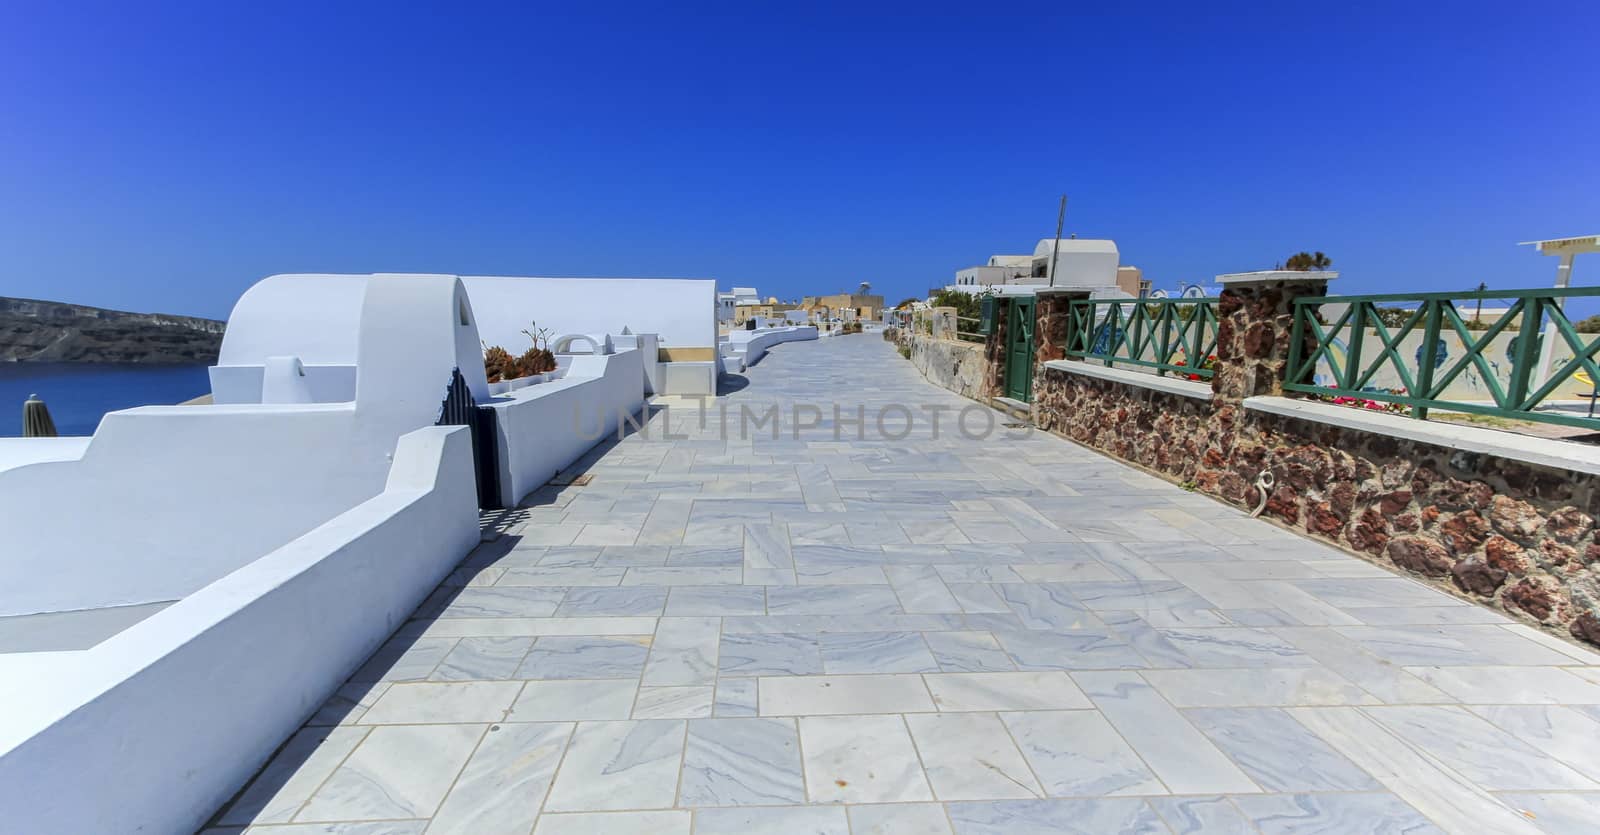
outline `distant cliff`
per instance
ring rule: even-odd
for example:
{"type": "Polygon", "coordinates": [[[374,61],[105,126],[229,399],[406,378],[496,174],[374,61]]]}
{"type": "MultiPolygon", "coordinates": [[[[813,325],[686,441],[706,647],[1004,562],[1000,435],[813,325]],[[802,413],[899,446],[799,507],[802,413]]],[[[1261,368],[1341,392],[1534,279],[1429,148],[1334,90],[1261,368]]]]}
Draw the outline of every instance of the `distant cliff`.
{"type": "Polygon", "coordinates": [[[54,302],[0,297],[0,362],[140,363],[145,364],[207,364],[216,362],[225,324],[220,321],[176,315],[133,313],[54,302]]]}

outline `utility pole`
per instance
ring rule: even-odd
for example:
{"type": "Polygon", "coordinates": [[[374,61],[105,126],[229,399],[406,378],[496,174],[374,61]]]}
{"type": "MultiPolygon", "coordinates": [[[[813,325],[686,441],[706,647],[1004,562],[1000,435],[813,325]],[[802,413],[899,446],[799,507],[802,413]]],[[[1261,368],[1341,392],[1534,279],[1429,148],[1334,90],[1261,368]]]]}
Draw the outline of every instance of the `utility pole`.
{"type": "Polygon", "coordinates": [[[1058,222],[1055,236],[1053,243],[1052,257],[1047,271],[1049,287],[1054,287],[1054,273],[1059,253],[1059,243],[1063,229],[1065,209],[1068,197],[1064,194],[1060,198],[1058,213],[1058,222]]]}

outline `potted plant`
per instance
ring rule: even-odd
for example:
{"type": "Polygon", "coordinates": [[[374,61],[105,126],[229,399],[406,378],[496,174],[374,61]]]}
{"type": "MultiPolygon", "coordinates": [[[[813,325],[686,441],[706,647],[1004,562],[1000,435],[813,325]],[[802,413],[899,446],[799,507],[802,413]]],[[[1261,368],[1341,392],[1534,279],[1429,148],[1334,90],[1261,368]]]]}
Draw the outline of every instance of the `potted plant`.
{"type": "Polygon", "coordinates": [[[536,321],[530,321],[530,328],[520,331],[528,336],[532,344],[517,360],[524,372],[532,377],[535,383],[556,379],[553,375],[558,368],[553,354],[548,347],[551,328],[538,328],[536,321]]]}
{"type": "Polygon", "coordinates": [[[502,346],[484,346],[484,361],[485,371],[491,394],[503,394],[510,390],[510,380],[521,377],[521,371],[516,360],[502,346]]]}

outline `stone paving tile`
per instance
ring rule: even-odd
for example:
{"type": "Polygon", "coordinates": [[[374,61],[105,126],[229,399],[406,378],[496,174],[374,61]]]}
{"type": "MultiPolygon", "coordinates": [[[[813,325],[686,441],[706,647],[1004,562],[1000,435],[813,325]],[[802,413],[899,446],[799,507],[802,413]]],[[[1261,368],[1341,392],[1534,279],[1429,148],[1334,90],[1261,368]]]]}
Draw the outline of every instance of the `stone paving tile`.
{"type": "Polygon", "coordinates": [[[1363,708],[1363,712],[1394,734],[1477,784],[1493,791],[1600,790],[1600,785],[1487,721],[1459,706],[1382,706],[1363,708]]]}
{"type": "Polygon", "coordinates": [[[680,718],[685,719],[710,717],[713,713],[714,686],[665,686],[661,687],[640,687],[633,708],[632,719],[680,718]]]}
{"type": "Polygon", "coordinates": [[[713,715],[719,717],[739,717],[756,716],[758,712],[758,683],[756,679],[720,678],[714,691],[713,715]]]}
{"type": "Polygon", "coordinates": [[[904,719],[895,715],[874,716],[809,716],[798,720],[808,795],[812,802],[876,803],[933,800],[933,796],[904,719]]]}
{"type": "Polygon", "coordinates": [[[905,720],[919,751],[923,767],[936,797],[943,801],[986,799],[1039,798],[1044,794],[1023,756],[997,716],[991,713],[944,713],[906,716],[905,720]]]}
{"type": "Polygon", "coordinates": [[[788,633],[730,633],[724,630],[718,656],[720,672],[723,676],[802,675],[823,673],[823,666],[820,643],[816,635],[788,633]]]}
{"type": "Polygon", "coordinates": [[[986,631],[951,631],[947,632],[924,632],[923,636],[943,672],[1001,672],[1014,670],[1015,666],[992,634],[986,631]]]}
{"type": "Polygon", "coordinates": [[[1347,794],[1329,795],[1301,794],[1297,795],[1274,795],[1236,798],[1235,803],[1264,835],[1292,835],[1309,832],[1398,832],[1436,835],[1445,831],[1431,823],[1419,812],[1392,794],[1347,794]]]}
{"type": "Polygon", "coordinates": [[[529,830],[533,825],[573,730],[571,723],[536,723],[532,724],[505,724],[491,726],[432,820],[428,831],[442,835],[476,835],[489,832],[521,832],[529,830]]]}
{"type": "Polygon", "coordinates": [[[698,835],[790,835],[795,832],[809,835],[851,835],[845,808],[825,806],[785,806],[787,807],[702,809],[696,812],[694,832],[698,835]]]}
{"type": "Polygon", "coordinates": [[[924,675],[924,680],[938,709],[942,712],[1016,710],[1053,710],[1071,708],[1092,708],[1091,702],[1065,672],[980,672],[924,675]]]}
{"type": "Polygon", "coordinates": [[[433,683],[402,683],[391,686],[362,717],[359,724],[439,724],[501,721],[524,686],[521,682],[462,681],[433,683]]]}
{"type": "Polygon", "coordinates": [[[1225,797],[1177,797],[1173,798],[1152,798],[1148,801],[1175,835],[1258,835],[1258,831],[1231,800],[1225,797]]]}
{"type": "Polygon", "coordinates": [[[546,810],[557,812],[618,810],[671,807],[675,798],[684,743],[685,722],[681,720],[644,720],[634,721],[579,723],[545,805],[546,810]]]}
{"type": "Polygon", "coordinates": [[[847,807],[849,824],[853,835],[951,835],[950,823],[943,807],[937,804],[862,804],[847,807]]]}
{"type": "Polygon", "coordinates": [[[220,824],[263,824],[290,821],[310,796],[368,734],[367,728],[307,728],[299,732],[287,742],[277,758],[261,771],[243,793],[225,809],[219,819],[220,824]]]}
{"type": "Polygon", "coordinates": [[[306,723],[308,727],[325,726],[355,723],[391,685],[384,682],[363,683],[359,682],[350,682],[340,687],[333,696],[328,699],[306,723]]]}
{"type": "Polygon", "coordinates": [[[456,643],[455,638],[395,638],[386,643],[359,669],[351,677],[352,682],[390,682],[426,680],[454,647],[456,643]]]}
{"type": "Polygon", "coordinates": [[[1282,668],[1149,670],[1142,676],[1171,703],[1181,708],[1210,707],[1345,705],[1377,704],[1380,700],[1334,673],[1319,667],[1282,668]]]}
{"type": "Polygon", "coordinates": [[[953,803],[947,807],[957,835],[1057,835],[1061,833],[1160,833],[1163,827],[1153,808],[1140,798],[1107,798],[1109,799],[1028,800],[953,803]]]}
{"type": "Polygon", "coordinates": [[[936,709],[921,676],[915,675],[863,675],[847,676],[763,677],[759,679],[758,700],[761,714],[766,716],[930,712],[936,709]]]}
{"type": "Polygon", "coordinates": [[[684,806],[782,805],[806,802],[797,729],[793,719],[755,718],[698,719],[690,722],[678,803],[684,806]]]}
{"type": "Polygon", "coordinates": [[[1032,711],[1003,713],[1000,717],[1049,796],[1101,796],[1165,794],[1165,788],[1134,751],[1097,710],[1072,710],[1068,711],[1032,711]]]}
{"type": "Polygon", "coordinates": [[[599,832],[608,835],[690,835],[692,817],[688,811],[656,811],[624,812],[555,813],[541,815],[532,835],[594,835],[599,832]]]}
{"type": "Polygon", "coordinates": [[[630,717],[639,690],[638,681],[630,679],[600,679],[596,680],[539,680],[527,682],[508,715],[510,721],[527,722],[545,720],[559,721],[625,719],[630,717]]]}
{"type": "Polygon", "coordinates": [[[1600,779],[1600,749],[1593,743],[1600,738],[1600,723],[1594,715],[1573,708],[1547,705],[1502,705],[1485,707],[1471,707],[1471,711],[1507,732],[1516,739],[1566,764],[1591,779],[1600,779]]]}
{"type": "Polygon", "coordinates": [[[1531,820],[1537,821],[1540,828],[1551,835],[1585,835],[1594,831],[1596,821],[1600,819],[1600,793],[1555,793],[1541,794],[1505,793],[1498,796],[1504,803],[1522,813],[1531,820]]]}
{"type": "Polygon", "coordinates": [[[667,589],[651,587],[628,586],[620,587],[576,588],[569,590],[555,612],[556,616],[564,617],[581,616],[658,616],[662,614],[667,600],[667,589]]]}
{"type": "Polygon", "coordinates": [[[1261,790],[1198,730],[1134,672],[1089,672],[1075,674],[1074,678],[1087,693],[1097,707],[1171,791],[1180,794],[1235,793],[1257,792],[1261,790]]]}
{"type": "Polygon", "coordinates": [[[818,642],[823,661],[824,672],[831,674],[852,673],[913,673],[938,671],[939,667],[921,634],[916,632],[875,632],[855,633],[841,632],[819,634],[818,642]]]}
{"type": "Polygon", "coordinates": [[[763,588],[755,586],[673,586],[666,599],[666,616],[702,616],[761,615],[765,613],[765,596],[763,588]]]}
{"type": "Polygon", "coordinates": [[[1283,711],[1275,709],[1210,708],[1184,711],[1185,718],[1204,733],[1259,785],[1269,792],[1358,791],[1375,791],[1382,788],[1375,780],[1283,711]]]}
{"type": "Polygon", "coordinates": [[[385,726],[374,728],[313,795],[294,818],[298,822],[431,818],[486,730],[486,725],[442,724],[434,725],[385,726]]]}
{"type": "Polygon", "coordinates": [[[534,639],[530,637],[513,636],[509,637],[469,637],[460,639],[429,676],[430,681],[464,681],[501,680],[513,678],[528,650],[532,647],[534,639]]]}
{"type": "Polygon", "coordinates": [[[535,490],[496,540],[475,549],[211,823],[211,832],[476,833],[907,833],[1208,832],[1589,832],[1600,807],[1600,655],[1042,433],[972,441],[955,430],[957,411],[983,408],[929,385],[877,337],[863,335],[781,346],[745,375],[750,384],[710,402],[664,397],[645,432],[599,446],[574,465],[591,483],[535,490]],[[817,404],[824,418],[813,427],[739,433],[739,410],[817,404]],[[871,416],[887,405],[947,405],[936,438],[924,413],[904,438],[880,435],[871,416]]]}

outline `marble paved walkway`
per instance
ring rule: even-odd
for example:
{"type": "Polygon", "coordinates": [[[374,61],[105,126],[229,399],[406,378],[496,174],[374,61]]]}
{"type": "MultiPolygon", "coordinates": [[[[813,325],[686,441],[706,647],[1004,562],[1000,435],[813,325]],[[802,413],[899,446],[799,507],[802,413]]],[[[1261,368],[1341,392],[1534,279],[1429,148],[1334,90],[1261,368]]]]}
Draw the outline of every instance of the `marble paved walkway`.
{"type": "MultiPolygon", "coordinates": [[[[592,484],[535,493],[498,541],[481,546],[215,820],[207,832],[463,835],[605,833],[947,833],[1164,832],[1259,833],[1592,833],[1600,805],[1600,657],[1050,436],[965,438],[954,420],[969,402],[928,384],[874,334],[779,346],[709,413],[676,407],[655,416],[651,428],[586,458],[592,484]],[[760,415],[773,404],[786,410],[778,439],[769,424],[739,437],[739,407],[760,415]],[[864,406],[866,427],[834,424],[834,404],[847,422],[864,406]],[[936,439],[926,406],[945,407],[936,439]]],[[[973,408],[966,429],[980,435],[992,413],[973,408]]]]}

